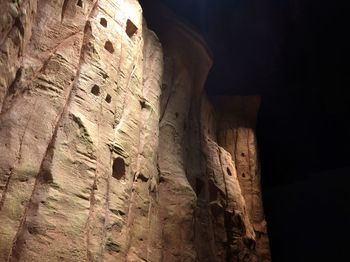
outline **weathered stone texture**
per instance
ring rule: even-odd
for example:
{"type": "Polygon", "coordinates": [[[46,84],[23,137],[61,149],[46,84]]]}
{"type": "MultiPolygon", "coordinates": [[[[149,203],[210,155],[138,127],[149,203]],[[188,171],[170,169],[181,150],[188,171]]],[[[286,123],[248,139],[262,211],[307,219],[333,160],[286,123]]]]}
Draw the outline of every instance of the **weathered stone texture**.
{"type": "Polygon", "coordinates": [[[256,250],[261,257],[262,261],[270,261],[269,242],[267,232],[267,227],[264,214],[260,181],[260,171],[255,131],[256,119],[260,103],[260,98],[252,96],[241,96],[231,97],[228,96],[224,97],[215,97],[212,99],[215,107],[219,113],[218,122],[218,143],[230,153],[234,160],[237,172],[237,176],[246,205],[250,220],[252,224],[256,237],[256,250]]]}
{"type": "MultiPolygon", "coordinates": [[[[257,261],[261,249],[266,253],[269,247],[255,236],[266,236],[266,228],[262,210],[255,141],[253,129],[240,129],[241,122],[222,114],[217,114],[204,93],[203,87],[213,59],[198,34],[162,7],[154,6],[157,36],[147,28],[139,3],[135,0],[122,1],[64,0],[55,1],[39,0],[1,1],[0,6],[0,202],[0,261],[221,261],[257,261]],[[239,176],[247,167],[250,184],[239,176]],[[241,151],[247,152],[247,158],[237,160],[241,151]],[[233,132],[238,132],[239,136],[228,136],[233,132]]],[[[246,119],[238,109],[233,115],[246,119]]]]}
{"type": "Polygon", "coordinates": [[[126,256],[130,261],[144,259],[154,254],[148,254],[148,245],[155,245],[147,231],[156,227],[149,211],[154,209],[155,193],[157,181],[157,157],[160,81],[162,74],[162,51],[156,36],[144,27],[140,5],[135,1],[42,1],[21,4],[32,6],[36,18],[22,25],[32,36],[24,49],[19,42],[16,47],[23,52],[16,64],[11,58],[16,58],[7,47],[11,41],[11,36],[2,36],[2,53],[5,57],[2,68],[15,71],[12,67],[19,67],[22,73],[12,81],[6,78],[9,72],[1,72],[2,91],[8,89],[2,102],[0,139],[2,194],[0,215],[1,219],[0,260],[45,261],[65,260],[74,261],[123,260],[126,256]],[[132,36],[126,32],[127,23],[132,23],[137,30],[132,36]],[[125,174],[113,175],[119,167],[125,174]]]}

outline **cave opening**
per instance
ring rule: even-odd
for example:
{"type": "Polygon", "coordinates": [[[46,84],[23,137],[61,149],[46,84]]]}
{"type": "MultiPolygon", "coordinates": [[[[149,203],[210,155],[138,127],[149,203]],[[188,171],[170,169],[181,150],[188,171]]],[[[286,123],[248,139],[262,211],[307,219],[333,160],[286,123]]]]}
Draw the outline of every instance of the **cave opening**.
{"type": "Polygon", "coordinates": [[[134,23],[129,19],[128,19],[126,23],[126,30],[125,30],[127,35],[128,35],[129,38],[131,38],[136,34],[138,29],[134,23]]]}
{"type": "Polygon", "coordinates": [[[103,27],[107,27],[107,20],[106,19],[102,17],[101,19],[100,17],[100,23],[103,27]]]}
{"type": "Polygon", "coordinates": [[[95,84],[91,89],[91,93],[96,96],[99,96],[101,92],[100,89],[100,87],[99,86],[95,84]]]}
{"type": "Polygon", "coordinates": [[[82,9],[83,5],[83,1],[82,0],[78,0],[77,2],[77,6],[81,7],[82,9]]]}
{"type": "Polygon", "coordinates": [[[109,53],[113,54],[114,52],[114,48],[112,42],[108,40],[107,42],[106,40],[104,47],[109,53]]]}
{"type": "Polygon", "coordinates": [[[123,158],[119,157],[116,157],[118,158],[114,159],[112,167],[112,175],[115,179],[120,180],[125,177],[126,171],[125,162],[123,158]]]}
{"type": "MultiPolygon", "coordinates": [[[[267,220],[272,257],[272,261],[284,262],[307,261],[341,261],[347,254],[347,237],[350,232],[347,226],[350,216],[347,200],[349,198],[347,186],[350,181],[350,128],[347,120],[350,114],[349,65],[350,57],[349,53],[350,40],[346,37],[347,25],[347,5],[339,0],[331,2],[323,0],[245,1],[184,1],[162,0],[177,15],[193,25],[201,34],[213,52],[214,63],[206,83],[206,92],[212,96],[249,96],[258,95],[262,98],[258,114],[256,130],[261,165],[263,200],[267,220]]],[[[239,175],[248,181],[249,174],[242,171],[239,175]]],[[[245,159],[246,154],[242,152],[240,156],[245,159]]]]}
{"type": "Polygon", "coordinates": [[[107,103],[111,103],[112,99],[111,95],[109,94],[107,94],[105,100],[107,103]]]}

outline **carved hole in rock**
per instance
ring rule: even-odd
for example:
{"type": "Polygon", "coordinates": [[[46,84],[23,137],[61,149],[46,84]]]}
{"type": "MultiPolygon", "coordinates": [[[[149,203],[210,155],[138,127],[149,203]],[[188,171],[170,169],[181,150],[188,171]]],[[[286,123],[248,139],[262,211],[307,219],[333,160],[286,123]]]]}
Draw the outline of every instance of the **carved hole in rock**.
{"type": "Polygon", "coordinates": [[[204,186],[204,182],[201,180],[197,178],[196,181],[196,194],[198,197],[201,193],[204,186]]]}
{"type": "Polygon", "coordinates": [[[134,23],[130,20],[128,18],[126,25],[126,32],[129,38],[130,38],[136,33],[138,29],[134,23]]]}
{"type": "Polygon", "coordinates": [[[145,109],[146,107],[146,102],[144,101],[140,101],[140,103],[141,109],[145,109]]]}
{"type": "Polygon", "coordinates": [[[113,165],[113,171],[112,176],[118,180],[121,180],[125,175],[125,164],[124,159],[123,159],[119,157],[115,159],[114,158],[113,165]]]}
{"type": "Polygon", "coordinates": [[[243,151],[241,154],[242,157],[245,157],[245,153],[243,151]]]}
{"type": "Polygon", "coordinates": [[[83,7],[83,3],[82,0],[78,0],[77,2],[77,6],[82,7],[83,7]]]}
{"type": "Polygon", "coordinates": [[[100,23],[103,27],[107,27],[107,20],[105,18],[101,18],[100,21],[100,23]]]}
{"type": "Polygon", "coordinates": [[[94,85],[91,90],[91,93],[95,95],[95,96],[99,96],[100,94],[100,87],[98,85],[94,85]]]}
{"type": "Polygon", "coordinates": [[[108,42],[107,40],[104,46],[104,48],[112,54],[114,53],[114,48],[112,43],[108,40],[108,42]]]}
{"type": "Polygon", "coordinates": [[[107,103],[111,103],[111,98],[112,100],[111,95],[107,94],[107,95],[105,99],[105,100],[107,103]]]}
{"type": "Polygon", "coordinates": [[[246,177],[245,173],[242,173],[242,177],[245,178],[246,177]]]}
{"type": "Polygon", "coordinates": [[[227,174],[230,176],[232,176],[232,174],[229,168],[227,166],[227,174]]]}

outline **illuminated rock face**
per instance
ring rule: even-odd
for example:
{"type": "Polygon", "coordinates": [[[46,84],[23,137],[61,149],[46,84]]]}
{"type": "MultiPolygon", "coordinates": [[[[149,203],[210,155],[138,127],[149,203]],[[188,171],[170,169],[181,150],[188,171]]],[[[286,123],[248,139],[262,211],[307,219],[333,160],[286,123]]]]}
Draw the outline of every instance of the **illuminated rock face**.
{"type": "Polygon", "coordinates": [[[270,257],[269,242],[267,232],[267,227],[264,215],[260,182],[260,171],[257,148],[257,144],[255,132],[256,118],[260,103],[260,98],[252,96],[232,97],[217,97],[213,98],[214,106],[219,113],[217,118],[218,124],[217,130],[218,141],[219,145],[229,152],[233,159],[237,173],[237,177],[246,206],[247,212],[255,234],[256,250],[262,261],[271,261],[270,257]]]}
{"type": "MultiPolygon", "coordinates": [[[[0,106],[0,261],[259,261],[255,246],[256,232],[267,232],[256,228],[263,218],[260,200],[258,208],[246,203],[250,192],[237,177],[236,169],[241,170],[234,160],[236,156],[226,142],[215,139],[224,133],[220,121],[202,89],[212,62],[205,45],[196,33],[163,9],[157,10],[165,15],[159,17],[159,41],[156,35],[148,29],[142,17],[142,9],[136,0],[118,1],[67,0],[61,1],[29,0],[25,1],[1,1],[0,6],[0,106]]],[[[255,143],[248,147],[256,153],[255,143]]],[[[258,180],[255,187],[259,189],[258,180]]]]}

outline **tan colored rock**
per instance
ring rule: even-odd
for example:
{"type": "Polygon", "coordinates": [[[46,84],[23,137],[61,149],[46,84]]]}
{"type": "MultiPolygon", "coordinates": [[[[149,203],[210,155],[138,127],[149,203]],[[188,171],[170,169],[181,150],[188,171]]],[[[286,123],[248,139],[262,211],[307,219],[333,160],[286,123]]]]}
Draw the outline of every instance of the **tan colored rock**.
{"type": "MultiPolygon", "coordinates": [[[[202,233],[208,235],[207,238],[212,239],[214,248],[213,251],[215,260],[211,259],[205,260],[208,255],[203,256],[203,261],[258,261],[258,255],[255,251],[255,236],[252,224],[250,220],[245,201],[237,175],[235,162],[232,159],[231,154],[218,144],[217,139],[217,132],[220,132],[218,119],[221,118],[219,114],[205,97],[203,97],[201,109],[201,114],[202,154],[204,155],[205,167],[205,172],[200,179],[202,186],[204,192],[199,195],[202,205],[198,207],[202,208],[199,218],[202,223],[207,225],[207,229],[202,233]],[[207,221],[209,217],[210,221],[207,221]]],[[[203,250],[206,250],[204,245],[203,250]]]]}
{"type": "MultiPolygon", "coordinates": [[[[0,260],[41,261],[96,261],[123,260],[136,261],[154,256],[152,249],[152,236],[148,232],[155,227],[150,210],[155,208],[155,195],[158,174],[156,162],[157,156],[160,84],[162,73],[162,52],[157,37],[144,26],[140,5],[135,1],[60,1],[50,2],[42,0],[37,2],[36,17],[24,30],[32,31],[32,37],[18,63],[23,73],[11,84],[13,91],[6,93],[0,117],[1,124],[0,139],[2,192],[0,218],[2,222],[0,226],[0,260]],[[126,32],[131,23],[134,27],[133,33],[126,32]]],[[[11,38],[7,36],[0,47],[5,47],[11,38]]],[[[11,81],[2,77],[4,87],[11,81]]],[[[3,71],[0,76],[6,77],[9,72],[3,71]]],[[[4,69],[12,70],[9,63],[4,69]]]]}
{"type": "Polygon", "coordinates": [[[156,31],[164,48],[164,74],[162,87],[161,108],[159,147],[159,160],[158,160],[160,175],[159,193],[160,217],[162,225],[162,261],[195,261],[198,257],[197,249],[196,220],[195,216],[197,201],[194,185],[196,176],[201,174],[200,157],[200,128],[198,120],[201,95],[207,75],[212,63],[211,58],[206,47],[199,36],[194,30],[190,29],[173,15],[164,9],[155,7],[156,17],[160,26],[156,31]]]}
{"type": "Polygon", "coordinates": [[[219,113],[218,124],[218,143],[230,153],[234,160],[237,172],[239,182],[249,215],[249,218],[253,226],[256,237],[256,250],[261,257],[262,261],[271,261],[270,257],[269,244],[267,232],[267,227],[264,214],[260,181],[260,171],[255,130],[257,113],[260,105],[260,98],[251,96],[246,97],[242,96],[230,97],[217,97],[213,98],[214,106],[219,113]]]}
{"type": "Polygon", "coordinates": [[[6,94],[13,94],[15,91],[17,83],[21,78],[24,73],[21,63],[25,51],[29,43],[32,33],[32,27],[36,16],[37,4],[37,0],[16,1],[4,0],[0,2],[0,108],[2,108],[6,94]]]}
{"type": "MultiPolygon", "coordinates": [[[[247,167],[257,170],[256,146],[254,138],[250,138],[246,147],[241,136],[223,141],[220,137],[240,126],[240,121],[227,127],[222,125],[223,114],[217,114],[202,90],[213,60],[206,46],[197,32],[158,4],[153,7],[158,37],[147,28],[139,3],[135,0],[122,1],[64,0],[55,1],[37,0],[18,1],[1,1],[0,6],[0,206],[0,261],[210,261],[256,261],[260,249],[255,250],[256,232],[267,234],[265,225],[257,226],[263,217],[260,199],[250,201],[249,189],[239,177],[240,171],[247,167]],[[237,150],[253,151],[248,164],[235,160],[237,150]],[[229,146],[237,140],[240,146],[238,150],[229,146]]],[[[258,179],[252,190],[260,189],[258,179]]]]}

